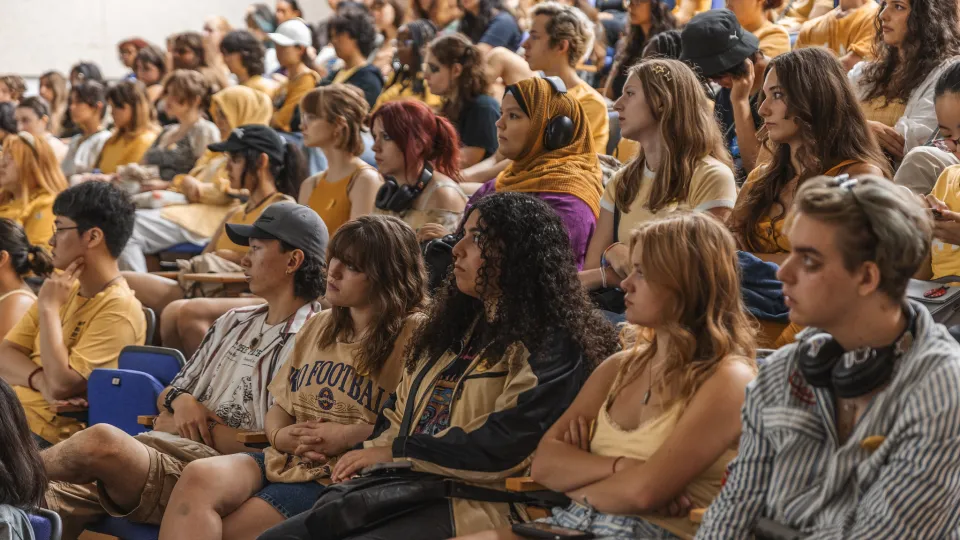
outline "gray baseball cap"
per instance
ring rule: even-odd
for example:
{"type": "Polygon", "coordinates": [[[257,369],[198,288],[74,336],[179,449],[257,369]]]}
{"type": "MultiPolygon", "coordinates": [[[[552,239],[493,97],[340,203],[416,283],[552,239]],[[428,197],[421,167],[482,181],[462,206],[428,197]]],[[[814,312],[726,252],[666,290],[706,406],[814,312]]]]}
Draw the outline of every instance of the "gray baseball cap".
{"type": "Polygon", "coordinates": [[[280,240],[324,262],[329,238],[327,227],[318,214],[309,207],[291,202],[280,202],[268,206],[252,225],[226,224],[225,230],[230,240],[239,245],[248,246],[251,238],[280,240]]]}

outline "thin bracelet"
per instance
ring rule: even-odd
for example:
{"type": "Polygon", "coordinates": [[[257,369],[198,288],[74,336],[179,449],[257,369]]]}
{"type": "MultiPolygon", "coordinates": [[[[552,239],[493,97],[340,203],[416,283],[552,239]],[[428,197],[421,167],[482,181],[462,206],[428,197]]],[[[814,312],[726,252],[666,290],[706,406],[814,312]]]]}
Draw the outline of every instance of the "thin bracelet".
{"type": "Polygon", "coordinates": [[[601,272],[602,288],[605,289],[607,288],[607,279],[605,270],[606,270],[604,266],[601,266],[600,271],[601,272]]]}
{"type": "Polygon", "coordinates": [[[30,373],[27,380],[29,388],[36,392],[40,391],[36,388],[35,388],[32,382],[33,377],[38,373],[43,371],[43,367],[38,367],[30,373]]]}
{"type": "Polygon", "coordinates": [[[622,459],[624,459],[624,456],[618,456],[614,461],[612,465],[612,469],[611,474],[614,474],[616,471],[616,466],[618,462],[622,459]]]}
{"type": "Polygon", "coordinates": [[[283,428],[277,428],[274,430],[267,436],[268,442],[270,446],[276,448],[276,444],[275,444],[277,433],[283,428]]]}
{"type": "Polygon", "coordinates": [[[624,245],[620,242],[615,242],[607,247],[602,254],[601,259],[601,268],[608,266],[610,266],[609,262],[606,257],[607,253],[614,247],[620,245],[624,245]]]}

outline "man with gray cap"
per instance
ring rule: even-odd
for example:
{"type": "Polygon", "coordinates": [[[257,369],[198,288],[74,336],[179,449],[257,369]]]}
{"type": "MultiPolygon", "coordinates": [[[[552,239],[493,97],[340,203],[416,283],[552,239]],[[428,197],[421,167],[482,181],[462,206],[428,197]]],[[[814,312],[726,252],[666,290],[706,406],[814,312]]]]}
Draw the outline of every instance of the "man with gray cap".
{"type": "Polygon", "coordinates": [[[252,225],[227,225],[226,232],[236,244],[251,246],[241,263],[252,293],[264,299],[267,303],[230,310],[217,320],[190,361],[158,398],[159,413],[152,431],[133,437],[112,426],[98,423],[43,453],[43,460],[51,483],[47,493],[47,505],[63,517],[65,538],[76,538],[86,525],[108,514],[138,522],[159,525],[172,491],[184,467],[192,460],[224,454],[254,451],[236,441],[239,430],[263,430],[265,415],[270,405],[268,385],[294,348],[295,336],[307,320],[322,309],[317,299],[325,292],[325,256],[329,235],[323,220],[309,207],[286,201],[269,206],[252,225]]]}
{"type": "Polygon", "coordinates": [[[722,89],[717,93],[715,110],[720,122],[720,127],[736,165],[735,172],[738,180],[743,180],[756,165],[760,146],[757,136],[757,131],[763,123],[758,111],[759,105],[759,95],[764,79],[764,72],[770,60],[760,50],[758,37],[743,29],[732,11],[724,9],[708,11],[694,16],[681,32],[682,48],[681,59],[689,64],[700,77],[718,84],[722,89]]]}

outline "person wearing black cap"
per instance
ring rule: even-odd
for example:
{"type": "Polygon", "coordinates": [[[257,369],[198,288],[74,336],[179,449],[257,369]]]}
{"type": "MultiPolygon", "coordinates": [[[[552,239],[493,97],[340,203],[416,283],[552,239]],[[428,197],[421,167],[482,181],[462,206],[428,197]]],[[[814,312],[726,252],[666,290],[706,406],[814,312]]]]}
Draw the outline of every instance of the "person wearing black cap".
{"type": "MultiPolygon", "coordinates": [[[[264,209],[280,201],[292,201],[306,172],[302,155],[294,145],[287,143],[273,130],[263,125],[246,125],[234,129],[226,140],[209,146],[210,150],[228,154],[227,171],[233,192],[246,199],[246,204],[237,206],[225,219],[224,224],[249,225],[259,218],[264,209]]],[[[196,339],[188,343],[182,341],[184,323],[179,319],[185,303],[182,299],[206,294],[201,288],[193,286],[193,282],[180,282],[150,274],[137,272],[124,272],[126,277],[143,303],[161,315],[161,337],[167,346],[184,347],[188,353],[195,349],[203,335],[215,319],[230,309],[249,304],[251,299],[224,298],[212,299],[191,305],[190,329],[195,329],[196,339]]],[[[221,228],[212,238],[202,254],[184,264],[183,273],[218,271],[223,272],[238,272],[242,269],[238,265],[249,248],[236,244],[221,228]]],[[[136,248],[129,243],[126,250],[136,248]]]]}
{"type": "Polygon", "coordinates": [[[762,119],[759,114],[759,93],[762,87],[765,71],[770,59],[760,51],[759,38],[743,29],[732,10],[709,10],[694,17],[681,32],[682,48],[681,59],[688,63],[702,78],[716,83],[722,87],[716,97],[716,111],[729,148],[736,164],[736,176],[741,180],[755,167],[760,148],[756,133],[762,124],[762,119]]]}
{"type": "Polygon", "coordinates": [[[85,525],[107,514],[123,516],[132,521],[159,525],[173,488],[187,464],[192,460],[252,450],[236,441],[239,430],[264,430],[267,413],[273,402],[268,387],[292,354],[296,336],[310,319],[323,308],[317,300],[324,291],[328,231],[319,216],[308,207],[286,202],[268,207],[252,225],[227,225],[227,233],[235,242],[251,246],[241,263],[252,293],[267,301],[263,304],[238,308],[224,314],[207,334],[200,349],[160,395],[156,404],[161,413],[156,419],[152,431],[134,437],[108,424],[98,424],[76,434],[44,454],[46,472],[52,481],[47,493],[47,503],[63,517],[66,538],[76,538],[85,525]]]}

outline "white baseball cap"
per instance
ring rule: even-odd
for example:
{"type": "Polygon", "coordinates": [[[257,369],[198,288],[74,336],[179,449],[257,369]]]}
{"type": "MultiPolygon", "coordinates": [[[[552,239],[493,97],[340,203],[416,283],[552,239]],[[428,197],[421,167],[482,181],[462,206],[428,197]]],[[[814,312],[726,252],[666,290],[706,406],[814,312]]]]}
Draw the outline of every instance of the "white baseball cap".
{"type": "Polygon", "coordinates": [[[310,30],[306,23],[300,18],[295,18],[282,23],[276,30],[276,32],[267,35],[277,46],[287,46],[298,45],[306,47],[312,46],[312,35],[310,30]]]}

